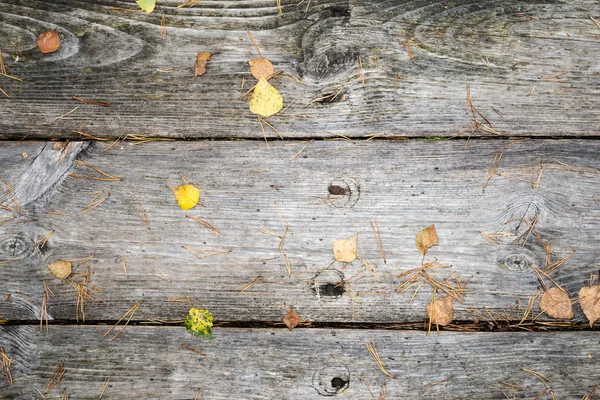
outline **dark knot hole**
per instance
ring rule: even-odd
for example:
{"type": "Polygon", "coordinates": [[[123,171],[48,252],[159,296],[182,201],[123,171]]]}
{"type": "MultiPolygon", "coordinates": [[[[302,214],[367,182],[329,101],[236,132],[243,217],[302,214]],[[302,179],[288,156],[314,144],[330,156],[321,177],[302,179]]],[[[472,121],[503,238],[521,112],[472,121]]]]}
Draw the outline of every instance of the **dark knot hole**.
{"type": "Polygon", "coordinates": [[[338,389],[343,388],[348,382],[343,379],[339,377],[335,377],[331,380],[331,384],[333,388],[338,389]]]}

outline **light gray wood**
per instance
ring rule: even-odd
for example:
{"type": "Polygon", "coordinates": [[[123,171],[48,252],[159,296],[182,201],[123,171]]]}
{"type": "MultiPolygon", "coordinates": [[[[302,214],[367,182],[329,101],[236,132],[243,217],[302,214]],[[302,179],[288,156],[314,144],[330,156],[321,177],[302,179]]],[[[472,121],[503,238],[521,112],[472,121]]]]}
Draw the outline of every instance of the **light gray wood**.
{"type": "MultiPolygon", "coordinates": [[[[123,143],[105,153],[106,144],[92,143],[78,158],[122,180],[98,181],[68,176],[57,180],[42,199],[21,207],[23,216],[0,225],[0,260],[10,261],[0,268],[1,292],[12,293],[12,301],[0,301],[0,315],[12,320],[38,320],[45,280],[57,296],[48,300],[49,319],[74,320],[77,296],[72,286],[53,277],[46,265],[57,260],[74,260],[96,255],[91,261],[74,269],[78,274],[90,267],[93,298],[86,305],[87,320],[116,320],[138,300],[145,300],[133,320],[181,320],[187,311],[187,303],[166,301],[188,295],[194,304],[210,309],[218,321],[282,321],[285,303],[293,306],[304,320],[315,322],[352,322],[352,298],[348,292],[336,297],[335,285],[365,269],[358,260],[345,269],[339,262],[326,270],[333,260],[332,242],[360,233],[358,241],[380,278],[380,283],[368,273],[351,287],[363,300],[355,302],[354,321],[370,323],[422,322],[432,291],[424,285],[410,304],[414,288],[401,295],[394,293],[398,274],[421,265],[422,257],[415,246],[416,233],[434,223],[440,238],[440,245],[430,249],[425,260],[453,266],[448,270],[431,271],[439,280],[455,273],[463,280],[471,277],[464,305],[455,303],[455,321],[483,320],[469,309],[507,311],[510,320],[520,321],[529,297],[537,294],[540,284],[530,265],[545,267],[545,250],[533,235],[515,245],[514,236],[502,238],[497,247],[489,243],[479,232],[502,232],[520,235],[527,231],[523,218],[539,218],[535,228],[543,240],[551,241],[554,262],[577,252],[551,276],[574,297],[598,269],[599,142],[591,140],[532,140],[512,145],[505,153],[497,173],[537,180],[541,162],[545,163],[537,191],[528,183],[495,174],[484,193],[483,186],[495,154],[509,143],[488,140],[456,141],[409,140],[355,142],[315,141],[290,162],[303,145],[273,140],[268,150],[264,142],[163,142],[138,145],[123,143]],[[180,172],[202,186],[204,205],[185,212],[178,207],[169,186],[182,184],[180,172]],[[283,248],[289,257],[292,273],[290,278],[278,249],[280,239],[258,231],[261,227],[280,235],[283,231],[275,203],[288,220],[289,230],[283,248]],[[368,219],[377,217],[388,262],[383,262],[368,219]],[[224,249],[232,252],[199,260],[181,246],[199,249],[224,249]],[[327,201],[328,187],[333,182],[353,191],[332,203],[327,201]],[[110,198],[88,213],[81,213],[98,191],[110,192],[110,198]],[[185,215],[205,218],[222,231],[219,238],[185,215]],[[149,219],[149,230],[130,206],[143,206],[149,219]],[[243,293],[237,291],[258,275],[264,278],[243,293]],[[171,283],[154,274],[159,266],[171,283]],[[52,231],[45,247],[35,245],[52,231]],[[122,257],[126,257],[128,277],[123,270],[122,257]]],[[[0,148],[0,160],[8,178],[26,188],[32,176],[16,161],[23,150],[48,146],[10,143],[0,148]]],[[[73,163],[69,174],[99,176],[88,167],[73,163]]],[[[578,305],[574,305],[577,323],[587,323],[578,305]]]]}
{"type": "MultiPolygon", "coordinates": [[[[256,117],[240,97],[254,83],[247,61],[258,56],[246,32],[251,30],[262,53],[283,73],[272,80],[289,109],[270,120],[284,137],[329,137],[340,134],[358,137],[379,132],[399,136],[452,136],[470,128],[471,114],[466,111],[466,84],[470,82],[472,102],[502,135],[545,136],[597,136],[600,131],[600,112],[594,101],[600,93],[597,81],[600,30],[588,16],[600,16],[600,7],[596,1],[529,3],[518,1],[453,2],[415,1],[311,1],[297,6],[297,0],[282,1],[283,16],[278,14],[275,0],[234,2],[203,1],[193,8],[174,8],[184,1],[161,1],[154,14],[111,12],[114,7],[137,9],[135,2],[43,1],[3,0],[0,4],[0,44],[9,73],[25,80],[21,83],[1,77],[0,86],[13,98],[0,100],[0,138],[43,137],[79,138],[78,129],[97,136],[118,137],[126,133],[179,138],[259,138],[263,135],[256,117]],[[42,55],[34,43],[38,33],[54,28],[61,34],[62,46],[56,53],[42,55]],[[214,52],[205,75],[193,81],[193,64],[199,51],[214,52]],[[307,103],[327,93],[334,93],[343,86],[336,103],[307,103]],[[111,102],[109,107],[79,103],[72,96],[111,102]],[[159,25],[164,12],[168,29],[166,39],[161,39],[159,25]],[[555,81],[539,79],[567,71],[555,81]],[[56,119],[77,107],[81,107],[64,119],[56,119]],[[411,42],[412,62],[404,42],[411,42]],[[364,88],[357,58],[361,57],[364,88]],[[19,40],[22,52],[17,61],[19,40]],[[169,73],[156,71],[171,68],[169,73]]],[[[488,131],[480,130],[472,135],[495,136],[488,131]]],[[[270,138],[278,136],[267,128],[270,138]]]]}
{"type": "Polygon", "coordinates": [[[344,394],[343,398],[358,399],[378,398],[383,384],[387,386],[385,399],[465,399],[504,399],[503,390],[512,399],[511,389],[502,387],[510,384],[519,386],[515,393],[517,399],[532,399],[546,388],[538,379],[522,370],[532,370],[550,379],[544,399],[551,398],[550,390],[560,399],[581,399],[600,380],[597,332],[511,333],[444,333],[427,336],[422,332],[302,329],[290,332],[286,329],[216,329],[213,343],[193,337],[182,327],[128,327],[113,343],[101,337],[108,327],[98,326],[58,326],[41,335],[33,326],[0,327],[0,337],[5,351],[14,361],[13,371],[14,387],[9,387],[4,379],[0,379],[0,389],[5,398],[40,398],[35,391],[36,387],[43,392],[51,375],[62,360],[66,371],[60,384],[46,395],[56,400],[66,388],[68,398],[98,399],[105,378],[110,379],[102,399],[194,399],[198,388],[202,399],[311,399],[344,394]],[[387,378],[378,367],[364,345],[373,341],[387,371],[397,379],[387,378]],[[341,388],[337,390],[331,385],[334,378],[341,378],[341,388]],[[200,350],[203,355],[183,349],[181,345],[200,350]],[[368,391],[365,381],[370,384],[374,397],[368,391]]]}

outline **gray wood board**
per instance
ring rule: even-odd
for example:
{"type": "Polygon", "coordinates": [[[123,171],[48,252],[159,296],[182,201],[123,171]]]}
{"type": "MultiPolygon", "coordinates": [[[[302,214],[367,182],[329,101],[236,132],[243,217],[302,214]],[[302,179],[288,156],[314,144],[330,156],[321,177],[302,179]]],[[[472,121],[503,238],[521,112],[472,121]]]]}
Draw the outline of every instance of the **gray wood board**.
{"type": "Polygon", "coordinates": [[[114,342],[102,337],[108,326],[53,326],[48,333],[41,333],[33,326],[0,327],[0,340],[7,355],[12,357],[14,386],[9,388],[3,376],[0,380],[0,393],[6,398],[39,398],[35,388],[43,392],[58,364],[64,360],[65,373],[60,383],[45,396],[50,399],[58,399],[65,389],[69,398],[98,399],[106,377],[109,382],[102,398],[109,399],[171,398],[194,399],[199,388],[202,399],[311,399],[339,395],[353,399],[377,398],[385,383],[387,399],[465,399],[505,399],[503,391],[512,399],[510,384],[518,386],[515,390],[516,399],[533,398],[545,389],[541,382],[523,369],[540,373],[550,380],[544,399],[552,399],[551,390],[558,399],[580,399],[599,382],[600,348],[596,332],[513,333],[445,333],[426,336],[424,332],[301,329],[291,332],[285,329],[216,329],[213,343],[190,336],[183,327],[128,327],[114,342]],[[367,342],[374,342],[377,351],[392,379],[383,374],[365,347],[367,342]],[[181,344],[199,350],[203,355],[181,348],[181,344]],[[369,383],[374,396],[370,394],[365,382],[369,383]]]}
{"type": "MultiPolygon", "coordinates": [[[[525,3],[521,1],[447,2],[419,1],[310,1],[298,6],[296,0],[282,1],[283,15],[279,15],[275,0],[235,2],[203,1],[194,7],[175,8],[183,1],[162,1],[152,15],[110,11],[116,7],[136,10],[135,2],[99,1],[37,1],[3,0],[0,4],[0,44],[9,73],[25,80],[21,83],[0,76],[0,85],[12,98],[0,98],[0,137],[79,138],[78,129],[97,136],[116,137],[126,134],[184,138],[262,137],[260,125],[240,96],[255,83],[246,61],[259,56],[246,32],[251,30],[262,53],[282,73],[271,81],[284,97],[285,112],[270,121],[284,137],[328,137],[340,134],[356,137],[376,133],[403,136],[452,136],[471,127],[471,114],[466,111],[466,84],[470,82],[472,102],[501,135],[546,136],[599,135],[600,112],[594,101],[600,94],[598,83],[600,30],[588,16],[600,16],[600,6],[596,1],[525,3]],[[61,49],[43,56],[34,43],[38,33],[55,28],[61,36],[61,49]],[[206,74],[194,81],[192,72],[197,52],[214,52],[206,74]],[[110,107],[79,103],[72,96],[111,102],[110,107]],[[341,90],[334,103],[308,103],[312,100],[341,90]],[[164,12],[167,28],[167,39],[160,39],[160,21],[164,12]],[[539,79],[565,72],[553,81],[539,79]],[[413,60],[409,59],[405,43],[409,42],[413,60]],[[81,107],[63,119],[56,119],[77,107],[81,107]]],[[[473,135],[495,136],[481,129],[473,135]]],[[[272,138],[277,134],[266,128],[272,138]]]]}
{"type": "MultiPolygon", "coordinates": [[[[0,170],[13,185],[22,205],[19,217],[0,224],[0,291],[13,294],[10,301],[0,300],[0,315],[12,320],[36,320],[39,316],[45,280],[57,297],[47,299],[50,319],[74,320],[77,296],[72,286],[53,277],[46,265],[57,260],[74,260],[96,255],[91,261],[74,269],[79,274],[90,268],[92,293],[86,307],[87,320],[116,320],[138,300],[145,300],[133,320],[182,320],[189,305],[165,300],[189,296],[193,303],[210,309],[218,321],[281,321],[288,303],[306,322],[352,322],[352,297],[335,286],[346,278],[361,300],[355,302],[355,322],[421,322],[433,290],[424,285],[410,304],[415,287],[400,296],[393,291],[401,281],[396,275],[421,265],[422,257],[415,246],[416,233],[434,223],[441,240],[424,259],[453,267],[430,272],[439,279],[455,274],[463,280],[471,277],[464,305],[455,302],[455,320],[482,320],[469,309],[506,311],[512,320],[520,320],[529,296],[536,295],[540,284],[530,265],[545,268],[546,253],[541,243],[527,231],[527,220],[537,219],[536,230],[543,240],[552,242],[552,263],[577,252],[551,276],[575,299],[581,287],[588,284],[590,273],[598,273],[600,142],[592,140],[531,140],[510,145],[484,193],[483,186],[495,154],[510,144],[494,140],[450,141],[415,140],[374,142],[315,141],[293,160],[289,160],[303,145],[288,146],[294,142],[272,141],[269,149],[260,141],[159,142],[137,146],[125,142],[105,152],[105,143],[73,143],[66,149],[56,149],[51,144],[12,142],[0,147],[0,170]],[[333,242],[359,233],[358,241],[381,281],[365,272],[359,281],[355,275],[365,269],[358,260],[347,266],[333,262],[333,242]],[[169,187],[183,183],[179,172],[201,185],[204,204],[186,212],[179,208],[169,187]],[[290,278],[278,248],[281,239],[259,231],[260,227],[282,236],[283,230],[276,206],[285,216],[290,227],[283,246],[292,266],[290,278]],[[67,175],[101,176],[90,168],[72,161],[75,157],[122,180],[109,182],[79,178],[67,175]],[[387,264],[382,261],[369,219],[378,218],[387,264]],[[203,250],[227,250],[232,252],[198,260],[182,246],[203,250]],[[514,236],[500,237],[497,245],[490,244],[479,232],[523,235],[517,245],[514,236]],[[222,232],[219,238],[185,215],[207,219],[222,232]],[[111,196],[87,214],[81,212],[100,191],[111,196]],[[146,210],[149,230],[130,205],[146,210]],[[328,194],[330,184],[337,185],[347,193],[337,197],[328,194]],[[240,294],[237,290],[259,275],[264,278],[240,294]],[[538,188],[517,178],[536,181],[543,161],[544,165],[538,188]],[[38,244],[49,232],[53,232],[44,247],[38,244]],[[123,270],[122,257],[126,258],[128,277],[123,270]],[[160,268],[171,282],[160,278],[160,268]],[[33,155],[23,159],[24,150],[33,155]]],[[[576,322],[587,322],[576,303],[576,322]]]]}

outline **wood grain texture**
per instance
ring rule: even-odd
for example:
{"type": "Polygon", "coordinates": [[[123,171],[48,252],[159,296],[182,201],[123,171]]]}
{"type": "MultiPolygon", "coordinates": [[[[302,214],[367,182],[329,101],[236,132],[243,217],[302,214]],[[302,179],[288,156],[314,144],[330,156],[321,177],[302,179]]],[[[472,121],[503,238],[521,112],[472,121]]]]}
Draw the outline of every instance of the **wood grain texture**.
{"type": "MultiPolygon", "coordinates": [[[[600,15],[600,7],[596,1],[552,1],[548,2],[496,1],[340,1],[314,0],[298,6],[296,0],[282,1],[283,16],[278,13],[275,0],[233,1],[203,1],[193,8],[176,8],[182,1],[162,1],[153,14],[117,12],[114,8],[136,9],[134,2],[104,1],[35,1],[3,0],[0,4],[0,44],[9,73],[24,79],[23,84],[2,77],[0,85],[12,98],[0,98],[0,138],[80,137],[73,132],[81,129],[97,136],[118,137],[126,133],[182,138],[262,137],[259,123],[240,96],[254,84],[247,62],[258,55],[245,31],[252,31],[262,53],[283,73],[272,80],[289,109],[270,120],[284,137],[328,137],[342,134],[356,137],[378,132],[399,136],[452,136],[470,128],[471,114],[466,112],[466,84],[470,82],[472,102],[501,135],[544,136],[597,136],[600,131],[600,113],[593,100],[599,96],[597,55],[600,48],[600,30],[588,16],[600,15]],[[63,42],[58,52],[42,55],[34,44],[38,33],[56,28],[63,42]],[[205,75],[193,82],[193,67],[197,52],[214,52],[205,75]],[[72,96],[111,102],[110,108],[77,102],[72,96]],[[310,104],[310,100],[341,91],[332,104],[325,101],[310,104]],[[160,40],[160,19],[164,12],[168,29],[166,39],[160,40]],[[557,81],[539,79],[563,72],[557,81]],[[81,107],[64,119],[55,119],[77,107],[81,107]],[[411,61],[405,43],[410,43],[411,61]]],[[[472,135],[493,136],[489,131],[479,130],[472,135]]]]}
{"type": "MultiPolygon", "coordinates": [[[[510,144],[487,140],[457,141],[371,141],[366,142],[314,141],[294,161],[289,160],[305,143],[271,142],[270,151],[263,142],[247,141],[149,143],[137,146],[125,142],[106,152],[107,144],[94,143],[77,154],[82,161],[122,180],[109,182],[72,177],[71,175],[100,176],[87,166],[75,162],[43,197],[20,208],[22,215],[0,225],[1,291],[12,294],[11,301],[0,301],[0,315],[12,320],[38,320],[45,280],[57,296],[48,300],[50,319],[75,320],[76,292],[68,283],[54,279],[46,265],[57,260],[74,260],[96,255],[91,261],[74,269],[79,274],[90,268],[93,299],[85,307],[88,320],[116,320],[137,301],[144,300],[134,319],[178,321],[187,313],[187,303],[166,301],[188,295],[194,304],[210,309],[218,321],[280,321],[285,313],[284,303],[293,306],[303,320],[315,322],[352,322],[352,296],[335,286],[365,270],[358,260],[345,268],[341,263],[333,264],[333,241],[359,234],[358,241],[381,281],[366,273],[350,287],[361,297],[354,305],[354,322],[422,322],[432,289],[422,286],[411,304],[413,289],[401,295],[393,292],[401,280],[396,275],[421,265],[422,257],[415,245],[416,233],[434,223],[441,243],[430,249],[425,259],[453,267],[431,272],[439,279],[455,274],[463,280],[472,276],[464,304],[455,304],[455,321],[483,320],[469,309],[507,311],[509,319],[519,321],[529,297],[536,294],[540,285],[531,265],[545,267],[546,253],[541,243],[527,231],[527,222],[537,218],[536,230],[544,241],[549,240],[553,249],[552,262],[576,253],[551,276],[574,297],[598,269],[599,142],[588,140],[532,140],[510,145],[486,190],[482,189],[494,156],[510,144]],[[204,205],[185,212],[179,208],[168,186],[181,184],[180,172],[202,186],[204,205]],[[290,224],[283,248],[291,263],[291,277],[278,250],[279,238],[258,231],[261,227],[282,236],[283,230],[275,202],[290,224]],[[369,220],[377,217],[388,262],[383,263],[369,220]],[[182,246],[205,250],[226,250],[231,252],[199,260],[182,246]],[[86,214],[81,213],[100,190],[111,197],[86,214]],[[221,231],[219,238],[185,215],[206,219],[221,231]],[[496,246],[489,243],[479,232],[497,232],[516,236],[500,237],[496,246]],[[149,221],[149,230],[131,206],[144,208],[149,221]],[[263,279],[242,293],[237,290],[259,275],[263,279]],[[522,179],[536,181],[542,162],[544,166],[537,190],[522,179]],[[346,192],[337,198],[328,193],[331,184],[346,192]],[[38,244],[49,232],[53,232],[44,246],[38,244]],[[158,277],[160,267],[170,281],[158,277]],[[128,277],[121,262],[124,256],[127,263],[128,277]]],[[[0,164],[8,179],[25,187],[33,177],[23,165],[35,166],[48,149],[48,144],[11,143],[0,148],[0,164]],[[23,149],[44,149],[36,160],[18,158],[23,149]]],[[[586,323],[579,306],[575,304],[576,322],[586,323]]],[[[73,155],[80,143],[72,143],[73,155]]]]}
{"type": "Polygon", "coordinates": [[[600,355],[597,332],[470,334],[449,333],[427,336],[422,332],[404,332],[305,329],[290,332],[286,329],[216,329],[213,343],[194,338],[181,327],[129,327],[113,343],[101,337],[108,327],[96,326],[62,326],[51,329],[49,333],[40,334],[34,326],[0,327],[0,338],[6,353],[13,358],[14,387],[9,387],[4,379],[0,380],[0,390],[4,398],[37,398],[35,388],[45,391],[48,380],[62,359],[66,371],[60,384],[46,395],[55,399],[66,389],[69,398],[97,399],[106,377],[109,382],[103,398],[135,399],[146,398],[194,399],[198,388],[202,399],[313,399],[344,394],[344,398],[359,399],[372,398],[366,385],[367,380],[376,399],[385,383],[387,399],[415,398],[426,399],[505,399],[503,392],[512,397],[508,384],[517,385],[516,398],[533,398],[544,389],[544,384],[521,369],[536,371],[550,379],[544,399],[551,398],[550,390],[560,399],[581,399],[600,379],[598,372],[600,355]],[[381,372],[365,347],[366,342],[373,342],[387,370],[395,379],[388,378],[381,372]],[[181,344],[199,350],[204,356],[181,348],[181,344]]]}

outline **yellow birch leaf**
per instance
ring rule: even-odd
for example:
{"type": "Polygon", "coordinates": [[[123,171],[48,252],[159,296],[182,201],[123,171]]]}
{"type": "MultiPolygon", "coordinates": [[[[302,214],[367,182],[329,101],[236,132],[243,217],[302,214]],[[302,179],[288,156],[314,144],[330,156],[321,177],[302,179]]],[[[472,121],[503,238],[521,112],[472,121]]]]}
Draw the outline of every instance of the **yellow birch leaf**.
{"type": "Polygon", "coordinates": [[[335,259],[338,261],[343,262],[349,263],[355,260],[357,256],[356,248],[357,246],[357,241],[358,233],[350,238],[343,240],[335,241],[333,247],[335,259]]]}
{"type": "Polygon", "coordinates": [[[176,187],[170,187],[174,194],[180,208],[184,210],[188,210],[194,207],[198,204],[200,197],[200,192],[198,188],[191,184],[186,184],[176,187]]]}
{"type": "Polygon", "coordinates": [[[263,78],[260,78],[254,89],[252,98],[250,100],[249,105],[250,111],[266,118],[279,112],[283,106],[283,99],[279,92],[263,78]]]}
{"type": "Polygon", "coordinates": [[[152,13],[156,5],[156,0],[136,0],[136,1],[140,8],[148,14],[152,13]]]}

